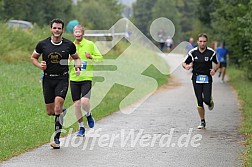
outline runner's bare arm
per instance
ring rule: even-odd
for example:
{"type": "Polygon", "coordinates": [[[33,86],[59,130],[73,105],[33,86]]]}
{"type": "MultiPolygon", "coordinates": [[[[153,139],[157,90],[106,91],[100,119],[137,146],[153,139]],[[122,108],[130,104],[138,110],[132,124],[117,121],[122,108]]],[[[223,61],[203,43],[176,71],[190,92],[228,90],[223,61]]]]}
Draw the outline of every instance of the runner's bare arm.
{"type": "Polygon", "coordinates": [[[75,71],[75,73],[78,77],[80,75],[81,67],[81,60],[78,54],[77,53],[73,55],[71,55],[71,57],[74,61],[75,71]]]}
{"type": "Polygon", "coordinates": [[[35,66],[41,69],[41,70],[45,70],[46,68],[46,62],[44,61],[39,62],[38,60],[40,56],[39,54],[34,51],[31,56],[31,60],[34,66],[35,66]]]}
{"type": "Polygon", "coordinates": [[[81,61],[79,55],[77,53],[71,56],[73,59],[75,63],[74,63],[76,68],[80,68],[81,66],[81,61]]]}
{"type": "Polygon", "coordinates": [[[218,62],[216,66],[212,69],[210,69],[210,75],[212,75],[213,76],[219,68],[220,67],[220,63],[218,62]]]}

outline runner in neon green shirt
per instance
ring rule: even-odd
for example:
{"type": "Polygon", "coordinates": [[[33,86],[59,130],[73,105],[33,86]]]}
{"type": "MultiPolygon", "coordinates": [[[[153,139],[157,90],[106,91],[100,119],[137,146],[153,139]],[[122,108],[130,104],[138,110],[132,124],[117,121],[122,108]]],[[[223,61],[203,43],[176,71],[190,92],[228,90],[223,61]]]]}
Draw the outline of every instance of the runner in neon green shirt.
{"type": "Polygon", "coordinates": [[[78,25],[74,27],[74,35],[75,39],[74,43],[76,46],[77,52],[82,62],[81,70],[79,76],[76,77],[75,66],[74,68],[73,61],[70,60],[70,64],[72,64],[70,67],[70,83],[72,98],[74,105],[76,117],[78,121],[80,130],[76,133],[77,135],[78,136],[85,136],[85,128],[84,128],[82,115],[81,108],[85,111],[87,112],[86,115],[88,124],[90,128],[94,128],[94,119],[92,116],[90,109],[90,101],[89,103],[91,92],[93,73],[93,63],[97,61],[102,61],[103,57],[93,42],[83,38],[84,32],[85,30],[83,26],[79,25],[78,25]]]}

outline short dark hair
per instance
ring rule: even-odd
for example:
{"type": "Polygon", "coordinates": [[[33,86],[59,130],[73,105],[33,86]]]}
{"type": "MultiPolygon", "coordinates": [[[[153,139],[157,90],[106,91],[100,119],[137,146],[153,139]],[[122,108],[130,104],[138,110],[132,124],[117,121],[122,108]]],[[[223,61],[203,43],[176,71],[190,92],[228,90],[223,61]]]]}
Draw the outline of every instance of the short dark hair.
{"type": "Polygon", "coordinates": [[[204,37],[208,40],[207,34],[206,33],[202,33],[198,35],[198,40],[200,37],[204,37]]]}
{"type": "Polygon", "coordinates": [[[62,24],[62,30],[64,27],[64,23],[61,19],[57,18],[52,20],[51,21],[50,23],[51,29],[54,22],[55,23],[62,24]]]}

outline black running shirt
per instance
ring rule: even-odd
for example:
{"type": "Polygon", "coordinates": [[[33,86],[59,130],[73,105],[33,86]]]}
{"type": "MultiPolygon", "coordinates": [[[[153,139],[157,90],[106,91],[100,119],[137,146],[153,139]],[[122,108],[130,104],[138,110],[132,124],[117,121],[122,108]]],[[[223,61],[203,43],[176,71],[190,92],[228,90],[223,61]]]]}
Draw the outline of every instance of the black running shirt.
{"type": "Polygon", "coordinates": [[[208,47],[206,49],[203,53],[200,52],[198,48],[199,47],[196,47],[189,51],[186,58],[184,62],[187,64],[191,64],[189,63],[193,62],[193,70],[192,72],[194,76],[199,75],[207,75],[211,78],[209,79],[212,80],[212,78],[210,74],[210,69],[212,69],[212,63],[213,61],[216,65],[218,63],[217,60],[216,53],[212,48],[208,47]]]}
{"type": "Polygon", "coordinates": [[[47,67],[45,71],[43,72],[50,74],[60,74],[60,75],[68,72],[68,64],[67,66],[68,60],[70,54],[71,56],[76,54],[76,48],[74,44],[74,43],[67,39],[63,38],[62,37],[62,41],[60,43],[56,44],[51,41],[51,37],[49,37],[43,40],[38,43],[35,49],[35,52],[41,55],[42,55],[42,60],[45,61],[46,61],[47,67]]]}

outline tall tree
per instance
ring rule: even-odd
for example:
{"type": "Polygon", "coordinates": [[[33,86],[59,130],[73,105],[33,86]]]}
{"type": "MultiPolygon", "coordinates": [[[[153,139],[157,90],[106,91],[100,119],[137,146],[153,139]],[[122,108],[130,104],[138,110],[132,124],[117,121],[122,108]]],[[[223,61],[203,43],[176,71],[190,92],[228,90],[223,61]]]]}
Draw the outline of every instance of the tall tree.
{"type": "MultiPolygon", "coordinates": [[[[238,4],[238,7],[241,11],[240,16],[239,16],[236,18],[237,22],[237,28],[239,33],[237,36],[239,35],[241,48],[242,48],[242,52],[240,54],[239,52],[243,64],[247,73],[246,73],[248,78],[251,80],[252,80],[252,75],[251,70],[252,72],[252,65],[251,67],[252,61],[252,11],[252,0],[244,0],[243,2],[238,4]]],[[[233,41],[234,41],[235,44],[235,38],[233,41]]],[[[236,37],[236,41],[237,43],[237,39],[236,37]]]]}
{"type": "Polygon", "coordinates": [[[180,34],[181,34],[180,19],[181,21],[180,16],[181,16],[178,10],[176,5],[176,1],[170,0],[157,0],[157,1],[152,9],[152,16],[154,19],[157,18],[161,17],[165,17],[171,20],[173,23],[175,27],[175,35],[174,40],[178,42],[181,41],[180,34]]]}
{"type": "Polygon", "coordinates": [[[4,19],[3,16],[3,0],[0,0],[0,19],[3,20],[4,19]]]}
{"type": "Polygon", "coordinates": [[[245,16],[248,10],[249,6],[248,5],[248,1],[244,0],[244,1],[237,0],[229,1],[228,2],[224,0],[216,0],[215,3],[219,5],[218,6],[215,11],[211,13],[212,20],[211,24],[213,28],[214,27],[213,31],[217,39],[221,41],[226,40],[228,46],[232,46],[230,49],[232,57],[232,60],[235,60],[237,64],[238,63],[243,59],[243,55],[245,54],[247,45],[248,43],[244,30],[246,30],[251,23],[250,21],[245,19],[244,15],[245,16]],[[246,25],[246,22],[250,23],[246,25]],[[246,20],[246,21],[245,23],[244,20],[246,20]]]}
{"type": "MultiPolygon", "coordinates": [[[[234,0],[230,1],[222,0],[208,0],[206,1],[200,1],[201,5],[209,5],[211,9],[208,9],[209,14],[206,14],[204,10],[200,9],[199,17],[204,26],[207,27],[210,32],[212,37],[219,41],[226,41],[226,44],[229,50],[231,63],[235,63],[237,65],[244,68],[246,70],[251,71],[252,69],[251,65],[252,61],[251,52],[252,54],[252,37],[252,30],[251,32],[252,26],[252,16],[251,12],[252,6],[252,0],[234,0]]],[[[252,79],[252,76],[250,72],[248,72],[248,78],[252,79]]]]}
{"type": "Polygon", "coordinates": [[[198,17],[202,23],[206,26],[211,26],[211,14],[215,9],[215,5],[214,1],[216,0],[199,0],[199,3],[197,7],[198,11],[197,10],[198,14],[198,17]]]}
{"type": "Polygon", "coordinates": [[[180,14],[180,19],[181,35],[183,40],[188,40],[190,36],[195,37],[196,37],[196,35],[202,31],[201,28],[201,26],[198,20],[197,9],[199,2],[199,0],[189,0],[191,1],[185,0],[177,0],[176,3],[177,8],[180,14]]]}
{"type": "Polygon", "coordinates": [[[65,0],[63,4],[61,0],[43,0],[43,1],[25,0],[21,1],[17,0],[3,0],[3,19],[7,20],[8,19],[18,19],[27,20],[36,23],[40,25],[48,24],[50,20],[56,17],[62,18],[65,21],[69,19],[68,16],[72,15],[71,14],[71,9],[72,1],[70,0],[65,0]]]}
{"type": "Polygon", "coordinates": [[[137,0],[136,3],[133,4],[133,11],[134,19],[133,21],[134,23],[138,28],[141,31],[146,35],[150,34],[149,33],[149,29],[148,29],[150,24],[153,20],[152,11],[152,9],[155,4],[157,0],[137,0]]]}
{"type": "Polygon", "coordinates": [[[179,42],[183,40],[188,40],[189,36],[193,35],[192,31],[197,28],[194,27],[198,26],[196,11],[196,7],[199,3],[199,0],[176,0],[178,1],[170,0],[137,0],[135,4],[133,4],[133,17],[135,25],[146,35],[149,36],[149,27],[152,21],[157,18],[160,17],[165,17],[169,19],[174,23],[176,30],[175,37],[175,41],[179,42]]]}
{"type": "Polygon", "coordinates": [[[111,28],[116,21],[122,17],[121,13],[122,7],[118,2],[117,0],[105,0],[107,1],[101,0],[94,1],[92,0],[83,0],[79,2],[78,2],[77,6],[74,7],[74,11],[75,11],[74,15],[77,20],[79,20],[79,22],[92,29],[101,30],[105,30],[111,28]]]}
{"type": "Polygon", "coordinates": [[[20,19],[27,20],[26,15],[27,17],[27,13],[29,6],[27,9],[27,3],[29,2],[25,1],[11,0],[3,0],[2,4],[3,6],[3,14],[2,16],[4,20],[12,18],[15,19],[20,19]]]}

